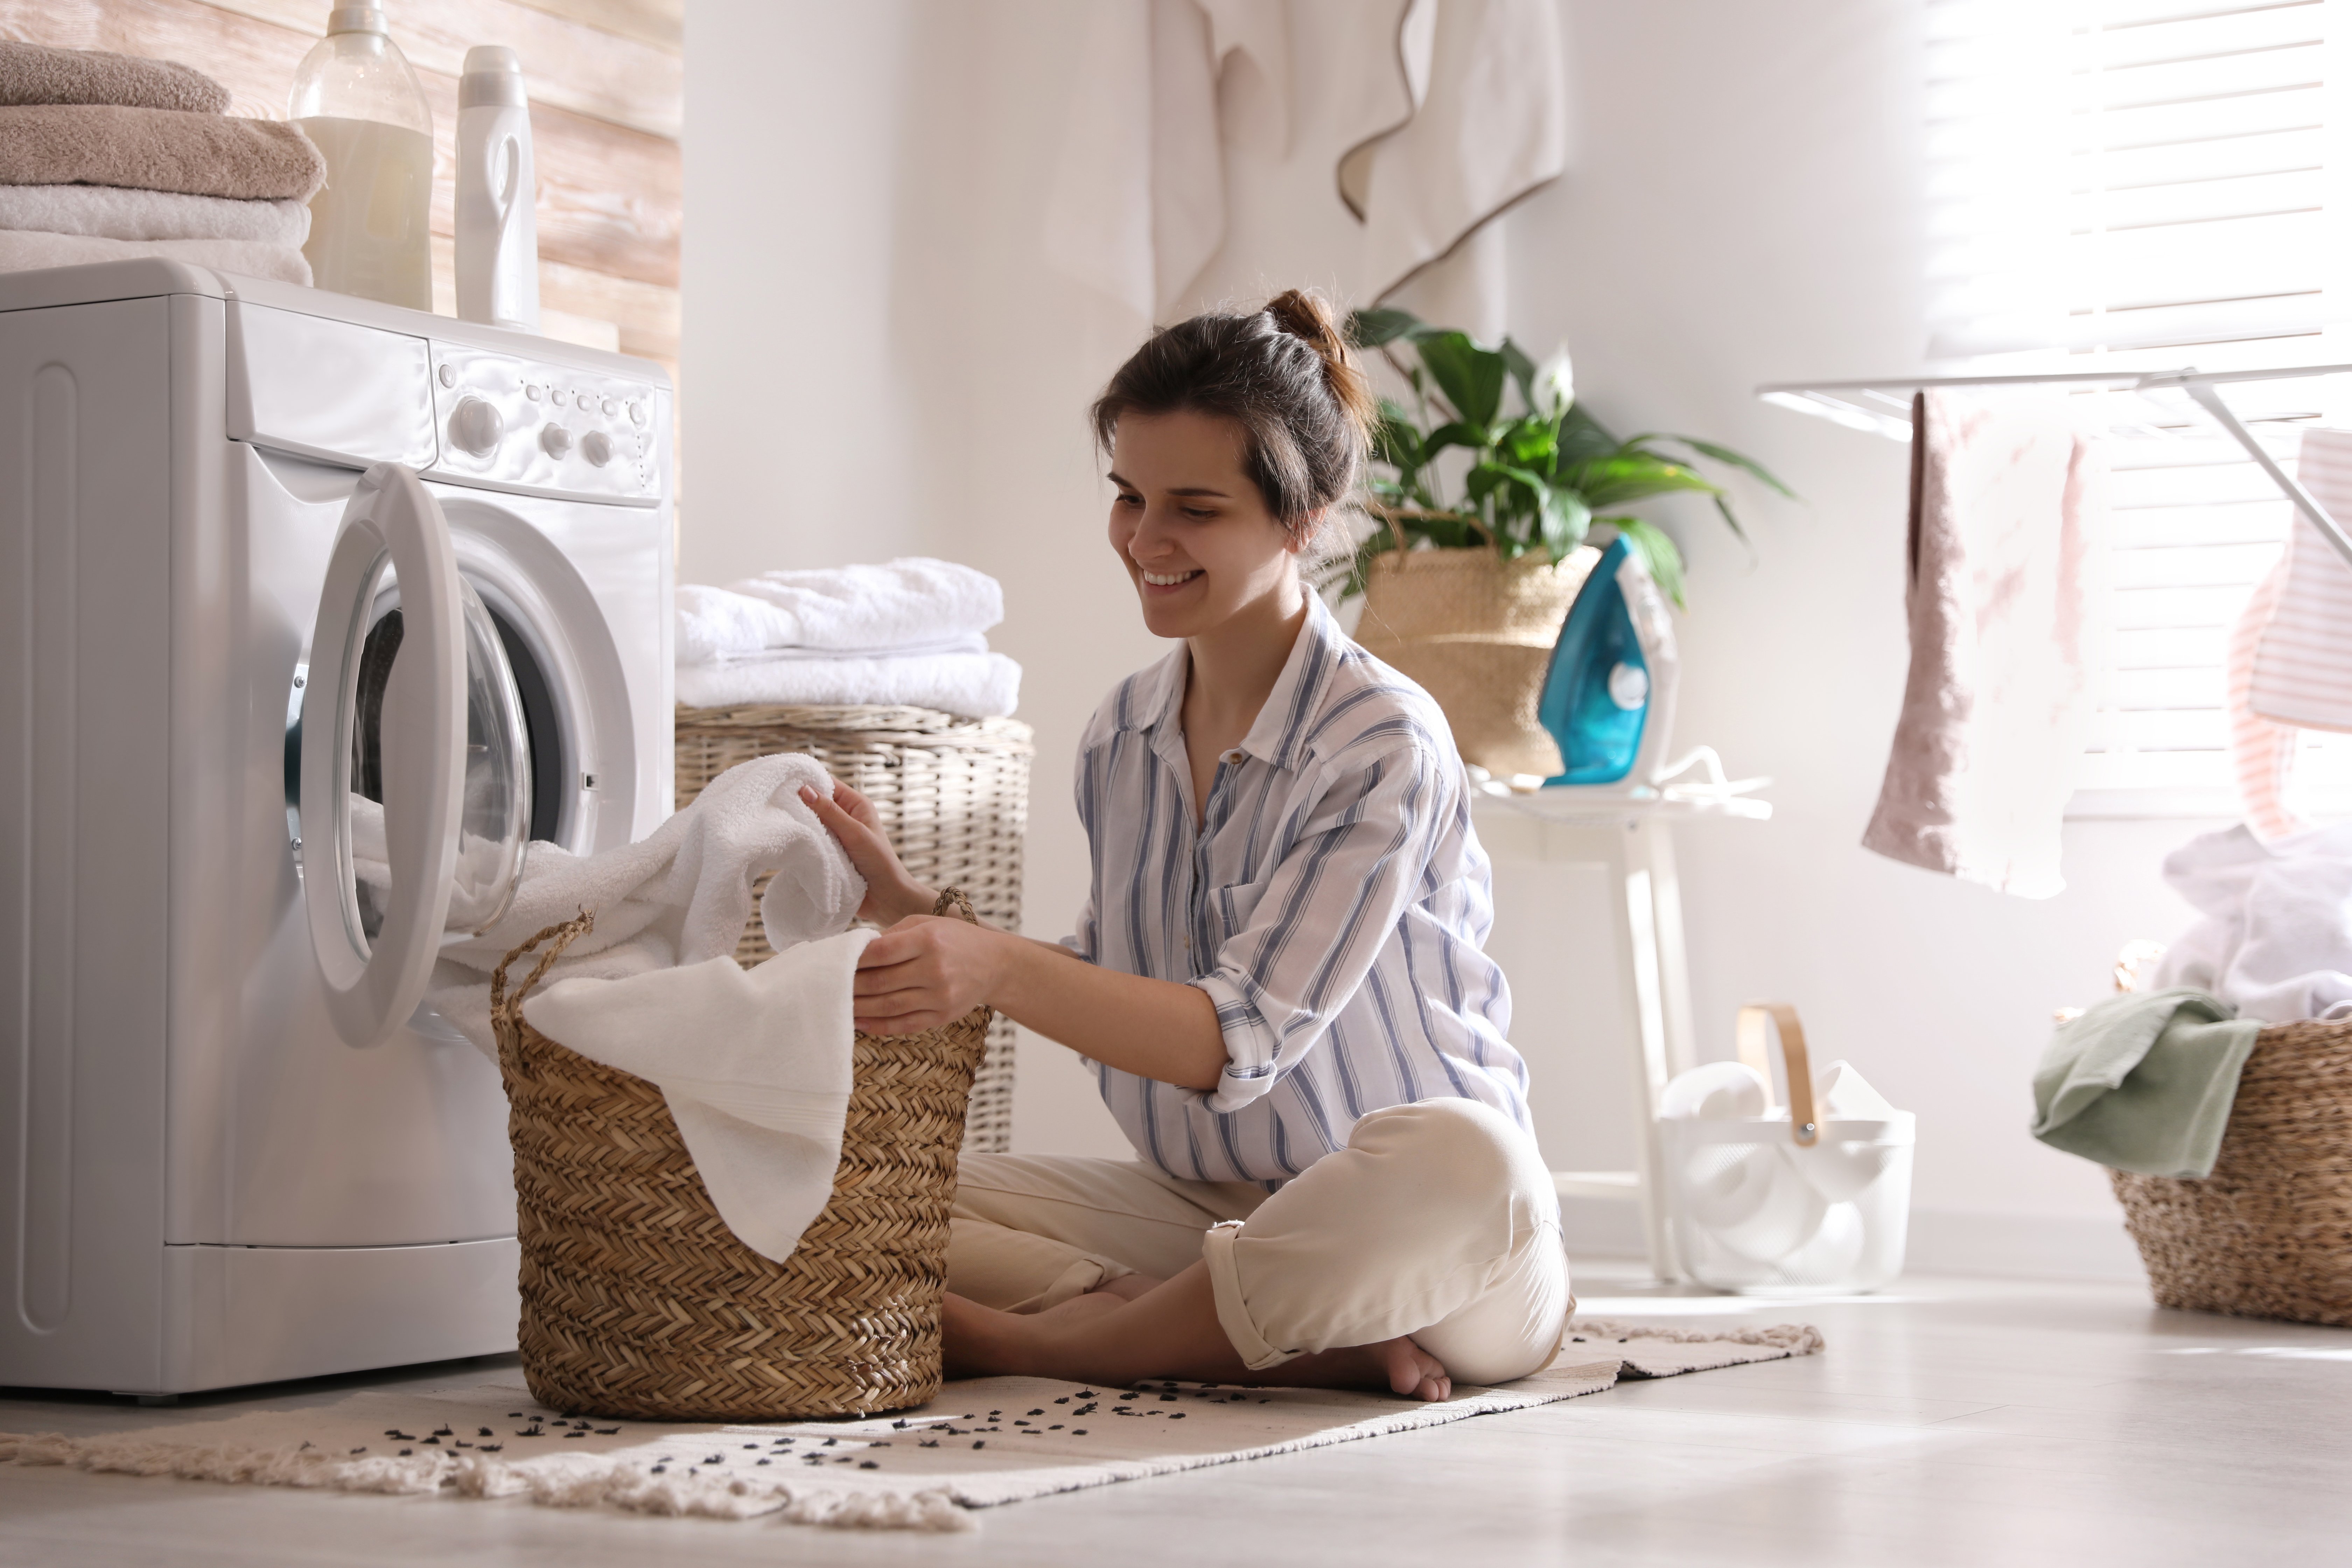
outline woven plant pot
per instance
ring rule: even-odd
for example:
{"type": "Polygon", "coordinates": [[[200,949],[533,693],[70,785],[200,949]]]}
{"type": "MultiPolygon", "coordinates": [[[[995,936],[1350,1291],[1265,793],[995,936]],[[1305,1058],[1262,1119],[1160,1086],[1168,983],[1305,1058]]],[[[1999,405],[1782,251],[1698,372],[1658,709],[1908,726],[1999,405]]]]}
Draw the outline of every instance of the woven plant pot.
{"type": "Polygon", "coordinates": [[[2312,1021],[2264,1027],[2245,1064],[2213,1171],[2201,1181],[2110,1172],[2130,1232],[2141,1251],[2157,1303],[2166,1307],[2352,1327],[2352,1024],[2312,1021]]]}
{"type": "MultiPolygon", "coordinates": [[[[969,719],[923,708],[876,707],[760,706],[675,710],[676,794],[682,809],[719,773],[752,758],[785,752],[810,753],[833,775],[868,798],[902,863],[921,883],[961,888],[981,918],[1003,930],[1019,931],[1027,796],[1034,746],[1030,727],[1010,719],[969,719]]],[[[991,1026],[987,1056],[973,1087],[964,1147],[969,1152],[1002,1152],[1010,1147],[1014,1073],[1014,1030],[1008,1019],[991,1026]]],[[[736,951],[746,968],[772,955],[755,907],[736,951]]]]}
{"type": "Polygon", "coordinates": [[[545,930],[509,955],[493,977],[492,1014],[509,1105],[521,1256],[520,1349],[530,1392],[547,1407],[574,1415],[704,1421],[756,1421],[870,1414],[921,1405],[941,1384],[940,1310],[950,1218],[969,1089],[984,1051],[990,1012],[985,1006],[938,1031],[888,1039],[855,1036],[853,1088],[831,1199],[782,1264],[765,1258],[737,1240],[710,1201],[657,1087],[588,1059],[537,1032],[522,1016],[521,1004],[564,948],[593,923],[585,917],[545,930]],[[507,970],[544,942],[546,951],[520,984],[508,992],[507,970]]]}
{"type": "Polygon", "coordinates": [[[1583,546],[1556,566],[1535,555],[1507,563],[1486,549],[1389,552],[1372,560],[1356,638],[1370,652],[1428,690],[1445,713],[1462,758],[1496,774],[1553,776],[1564,768],[1557,744],[1539,721],[1537,710],[1553,651],[1570,605],[1601,552],[1583,546]]]}

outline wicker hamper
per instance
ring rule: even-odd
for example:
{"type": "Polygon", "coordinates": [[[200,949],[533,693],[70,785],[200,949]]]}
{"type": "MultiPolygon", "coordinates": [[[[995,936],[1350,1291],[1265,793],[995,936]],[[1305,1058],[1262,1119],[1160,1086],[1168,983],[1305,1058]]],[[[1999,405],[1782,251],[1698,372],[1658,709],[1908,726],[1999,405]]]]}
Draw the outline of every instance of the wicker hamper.
{"type": "MultiPolygon", "coordinates": [[[[966,719],[934,710],[902,707],[747,707],[700,709],[681,706],[676,712],[676,789],[681,808],[721,772],[752,758],[782,752],[811,753],[835,776],[870,799],[899,858],[915,877],[932,887],[961,887],[982,921],[1018,931],[1032,731],[1009,719],[966,719]]],[[[964,1146],[970,1152],[1003,1152],[1010,1144],[1014,1064],[1013,1025],[1000,1018],[991,1028],[987,1054],[973,1088],[964,1146]]],[[[747,967],[771,955],[755,910],[736,952],[747,967]]]]}
{"type": "Polygon", "coordinates": [[[2352,1023],[2298,1022],[2264,1027],[2244,1066],[2215,1166],[2202,1181],[2111,1172],[2112,1181],[2147,1269],[2159,1306],[2352,1327],[2352,1023]]]}
{"type": "Polygon", "coordinates": [[[707,1194],[658,1088],[582,1057],[541,1035],[522,1017],[521,1004],[565,947],[593,922],[585,916],[542,931],[507,957],[493,977],[492,1014],[509,1104],[521,1261],[520,1350],[532,1397],[558,1411],[615,1417],[740,1421],[870,1414],[922,1404],[941,1381],[940,1310],[949,1221],[968,1094],[986,1047],[986,1007],[933,1032],[890,1039],[854,1037],[854,1081],[832,1197],[782,1264],[755,1254],[730,1232],[707,1194]],[[544,945],[535,965],[510,993],[507,973],[544,945]]]}

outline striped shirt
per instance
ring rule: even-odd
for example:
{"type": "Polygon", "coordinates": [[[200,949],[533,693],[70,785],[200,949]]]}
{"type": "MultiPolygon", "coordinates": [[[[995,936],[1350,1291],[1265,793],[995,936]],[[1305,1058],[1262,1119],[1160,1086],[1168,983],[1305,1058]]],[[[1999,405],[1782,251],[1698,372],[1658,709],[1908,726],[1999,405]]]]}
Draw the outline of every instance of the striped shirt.
{"type": "Polygon", "coordinates": [[[1345,1143],[1357,1119],[1385,1106],[1452,1096],[1485,1101],[1528,1126],[1526,1067],[1506,1038],[1511,1005],[1503,973],[1481,948],[1492,922],[1490,865],[1472,828],[1468,784],[1444,715],[1428,694],[1349,640],[1312,594],[1308,617],[1254,727],[1219,763],[1197,834],[1181,711],[1190,654],[1183,648],[1121,682],[1094,716],[1080,745],[1075,795],[1091,847],[1091,892],[1069,946],[1089,961],[1118,971],[1199,986],[1213,998],[1229,1059],[1214,1091],[1192,1090],[1094,1063],[1104,1099],[1141,1157],[1177,1177],[1279,1184],[1345,1143]]]}

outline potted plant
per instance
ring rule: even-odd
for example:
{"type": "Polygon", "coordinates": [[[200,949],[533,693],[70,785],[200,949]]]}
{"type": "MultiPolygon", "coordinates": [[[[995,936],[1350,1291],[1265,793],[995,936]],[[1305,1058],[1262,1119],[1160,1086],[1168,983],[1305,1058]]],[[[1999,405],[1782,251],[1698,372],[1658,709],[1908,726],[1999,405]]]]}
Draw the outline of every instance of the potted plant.
{"type": "Polygon", "coordinates": [[[1683,603],[1683,561],[1671,538],[1654,523],[1617,510],[1646,498],[1678,492],[1706,493],[1734,533],[1746,538],[1724,489],[1696,469],[1695,458],[1741,469],[1784,496],[1793,492],[1750,458],[1695,437],[1647,433],[1621,442],[1577,404],[1565,354],[1538,365],[1507,337],[1494,348],[1395,309],[1370,309],[1350,317],[1353,341],[1383,355],[1411,392],[1412,405],[1381,398],[1367,510],[1373,524],[1345,564],[1341,595],[1366,595],[1357,637],[1368,649],[1426,688],[1446,711],[1464,759],[1501,775],[1559,773],[1559,750],[1535,715],[1550,658],[1570,604],[1600,552],[1586,541],[1597,527],[1622,536],[1675,605],[1683,603]],[[1662,442],[1689,450],[1692,459],[1661,448],[1662,442]]]}

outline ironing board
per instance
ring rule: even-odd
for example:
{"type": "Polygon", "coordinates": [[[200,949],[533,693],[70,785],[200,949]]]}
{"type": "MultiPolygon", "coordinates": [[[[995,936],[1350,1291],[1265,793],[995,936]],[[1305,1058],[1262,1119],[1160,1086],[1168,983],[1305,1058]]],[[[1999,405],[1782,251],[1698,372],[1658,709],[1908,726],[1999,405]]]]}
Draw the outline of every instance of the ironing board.
{"type": "Polygon", "coordinates": [[[1674,1250],[1662,1194],[1656,1116],[1667,1081],[1697,1062],[1673,828],[1676,822],[1709,818],[1757,821],[1769,819],[1770,805],[1748,795],[1705,800],[1635,797],[1570,786],[1518,794],[1481,794],[1475,807],[1481,837],[1497,851],[1552,866],[1597,864],[1606,868],[1623,1011],[1634,1021],[1627,1036],[1631,1088],[1626,1111],[1635,1131],[1636,1169],[1629,1171],[1555,1171],[1555,1185],[1561,1198],[1603,1199],[1637,1205],[1651,1269],[1663,1283],[1685,1278],[1674,1250]]]}

